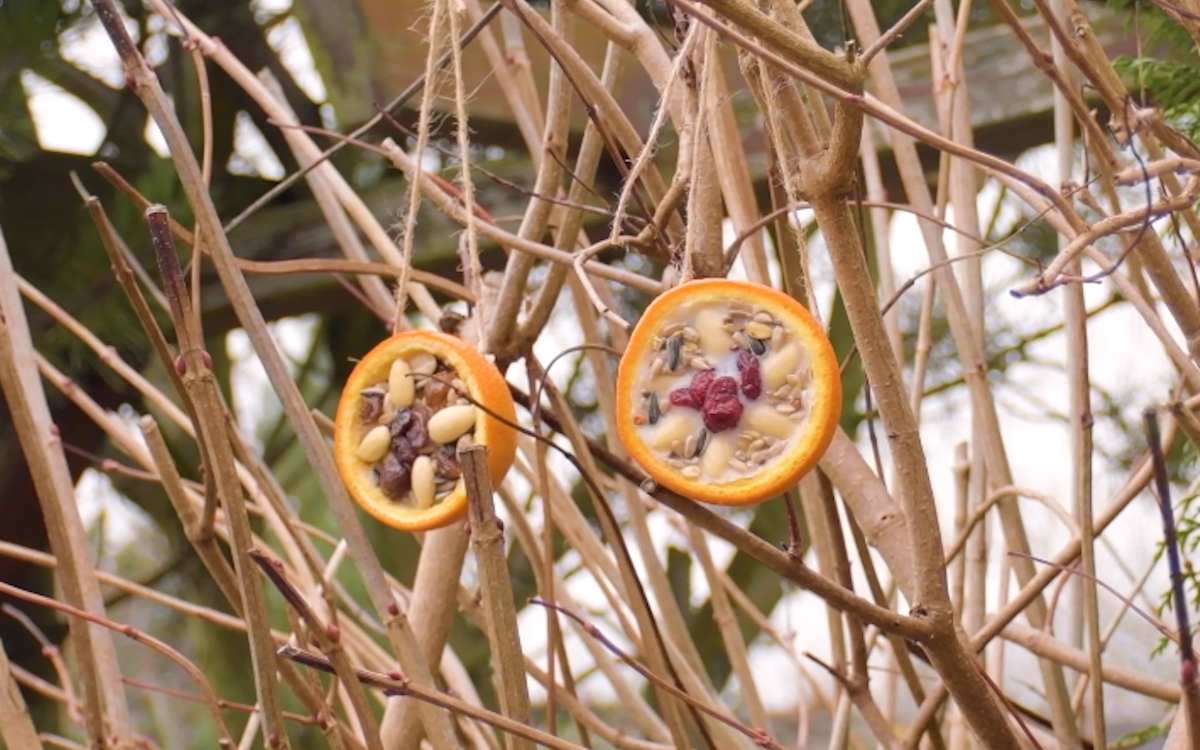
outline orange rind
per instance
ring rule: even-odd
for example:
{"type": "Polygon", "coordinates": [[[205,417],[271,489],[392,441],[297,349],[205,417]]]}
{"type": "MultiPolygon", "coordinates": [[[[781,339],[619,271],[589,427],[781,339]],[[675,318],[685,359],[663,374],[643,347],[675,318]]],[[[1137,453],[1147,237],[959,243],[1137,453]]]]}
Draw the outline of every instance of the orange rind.
{"type": "Polygon", "coordinates": [[[430,331],[406,331],[392,336],[379,344],[358,363],[345,384],[335,417],[334,452],[339,475],[355,501],[371,516],[390,527],[406,531],[422,531],[448,525],[466,514],[467,500],[457,455],[458,447],[467,442],[488,446],[488,470],[493,485],[500,484],[515,459],[516,437],[514,429],[476,406],[480,405],[510,422],[515,422],[515,407],[508,386],[499,370],[473,346],[447,334],[430,331]]]}
{"type": "Polygon", "coordinates": [[[660,295],[649,305],[632,332],[618,370],[616,414],[617,434],[629,454],[659,485],[700,502],[731,506],[752,505],[776,496],[795,485],[816,464],[829,445],[838,424],[842,398],[838,361],[831,345],[815,318],[796,300],[767,286],[723,279],[705,279],[685,283],[660,295]]]}

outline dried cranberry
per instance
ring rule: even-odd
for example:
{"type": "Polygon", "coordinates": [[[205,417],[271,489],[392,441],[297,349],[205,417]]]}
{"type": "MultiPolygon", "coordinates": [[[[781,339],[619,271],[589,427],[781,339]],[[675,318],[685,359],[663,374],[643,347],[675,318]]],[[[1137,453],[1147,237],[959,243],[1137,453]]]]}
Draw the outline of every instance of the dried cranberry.
{"type": "Polygon", "coordinates": [[[707,392],[705,401],[715,399],[721,400],[729,398],[737,398],[739,387],[737,380],[730,376],[721,376],[713,381],[707,392]]]}
{"type": "Polygon", "coordinates": [[[761,365],[758,358],[746,349],[738,352],[737,363],[737,368],[741,376],[741,391],[748,399],[756,399],[761,395],[762,387],[761,365]]]}
{"type": "Polygon", "coordinates": [[[708,390],[701,412],[702,419],[707,429],[714,434],[737,426],[743,411],[743,407],[738,397],[739,386],[737,380],[729,376],[722,376],[714,380],[708,390]]]}
{"type": "Polygon", "coordinates": [[[713,433],[718,433],[737,427],[744,408],[736,396],[733,397],[710,398],[706,401],[701,412],[702,419],[706,428],[713,433]]]}
{"type": "Polygon", "coordinates": [[[704,403],[715,376],[714,372],[710,370],[702,370],[696,374],[691,382],[687,387],[672,391],[669,395],[670,402],[676,406],[683,406],[696,409],[700,409],[704,403]]]}

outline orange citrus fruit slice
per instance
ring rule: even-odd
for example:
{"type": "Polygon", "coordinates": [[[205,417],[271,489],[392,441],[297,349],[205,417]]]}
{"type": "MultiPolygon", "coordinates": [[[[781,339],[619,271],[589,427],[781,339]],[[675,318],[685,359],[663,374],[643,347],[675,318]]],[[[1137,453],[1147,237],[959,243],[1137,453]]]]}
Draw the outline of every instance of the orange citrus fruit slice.
{"type": "Polygon", "coordinates": [[[618,435],[626,450],[657,483],[683,496],[707,503],[738,506],[762,502],[792,487],[815,465],[828,446],[837,427],[842,397],[838,363],[833,348],[813,316],[796,300],[770,287],[724,279],[705,279],[685,283],[660,295],[649,305],[632,332],[618,370],[616,416],[618,435]]]}
{"type": "Polygon", "coordinates": [[[416,532],[447,525],[466,514],[467,500],[456,448],[468,441],[488,446],[488,470],[493,484],[500,484],[515,458],[516,436],[512,428],[477,407],[475,402],[514,423],[516,407],[501,372],[473,346],[458,338],[434,331],[408,331],[394,335],[378,345],[359,362],[345,384],[335,418],[334,447],[336,467],[352,497],[370,515],[392,528],[416,532]]]}

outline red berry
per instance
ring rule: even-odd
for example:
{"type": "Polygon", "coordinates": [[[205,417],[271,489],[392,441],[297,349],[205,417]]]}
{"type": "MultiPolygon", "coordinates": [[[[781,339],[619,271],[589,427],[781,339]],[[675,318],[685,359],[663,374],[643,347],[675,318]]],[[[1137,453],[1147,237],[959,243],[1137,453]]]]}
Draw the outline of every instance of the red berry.
{"type": "Polygon", "coordinates": [[[671,392],[669,398],[672,405],[681,406],[697,409],[701,409],[713,383],[715,375],[712,370],[704,370],[697,373],[689,385],[671,392]]]}
{"type": "Polygon", "coordinates": [[[706,401],[701,413],[705,427],[712,433],[718,433],[737,427],[743,411],[743,406],[736,396],[732,397],[711,398],[706,401]]]}
{"type": "Polygon", "coordinates": [[[737,368],[741,376],[741,388],[744,395],[751,400],[756,399],[761,395],[762,385],[761,367],[758,358],[746,349],[738,352],[737,368]]]}
{"type": "Polygon", "coordinates": [[[736,427],[740,420],[744,408],[738,397],[739,386],[737,380],[728,376],[722,376],[714,381],[709,389],[703,406],[701,410],[701,416],[706,428],[712,433],[717,433],[736,427]]]}

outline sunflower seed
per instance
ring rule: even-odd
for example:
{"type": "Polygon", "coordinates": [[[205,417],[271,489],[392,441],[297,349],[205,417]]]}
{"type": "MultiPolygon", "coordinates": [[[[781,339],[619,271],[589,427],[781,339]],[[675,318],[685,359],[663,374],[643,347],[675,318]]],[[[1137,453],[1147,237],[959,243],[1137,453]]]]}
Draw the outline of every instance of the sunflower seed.
{"type": "Polygon", "coordinates": [[[757,356],[761,356],[765,354],[766,350],[766,345],[762,340],[751,337],[749,340],[749,349],[757,356]]]}
{"type": "Polygon", "coordinates": [[[662,415],[659,403],[659,399],[657,393],[649,393],[647,409],[649,423],[653,425],[658,422],[662,415]]]}
{"type": "Polygon", "coordinates": [[[434,466],[433,461],[427,455],[420,455],[415,460],[412,466],[411,473],[412,492],[415,507],[422,510],[430,508],[433,504],[436,492],[434,466]]]}
{"type": "Polygon", "coordinates": [[[694,433],[687,436],[683,444],[681,453],[685,459],[691,459],[695,457],[697,452],[697,437],[694,433]]]}
{"type": "Polygon", "coordinates": [[[378,425],[370,430],[365,434],[355,452],[358,458],[369,463],[377,462],[387,454],[391,443],[391,435],[389,427],[382,425],[378,425]]]}
{"type": "Polygon", "coordinates": [[[703,454],[708,443],[709,442],[710,434],[707,429],[701,427],[701,429],[697,436],[697,443],[694,455],[698,455],[703,454]]]}
{"type": "Polygon", "coordinates": [[[667,342],[666,351],[667,349],[667,357],[666,368],[668,372],[675,372],[679,367],[681,363],[682,351],[682,339],[672,336],[667,342]]]}
{"type": "Polygon", "coordinates": [[[429,420],[427,426],[429,438],[438,444],[443,445],[453,442],[464,435],[474,427],[477,419],[477,409],[472,405],[455,405],[444,408],[433,415],[429,420]]]}
{"type": "Polygon", "coordinates": [[[407,408],[411,406],[415,397],[415,387],[411,368],[408,362],[402,359],[397,359],[391,365],[388,378],[388,392],[394,405],[398,408],[407,408]]]}

